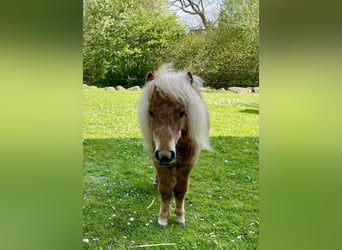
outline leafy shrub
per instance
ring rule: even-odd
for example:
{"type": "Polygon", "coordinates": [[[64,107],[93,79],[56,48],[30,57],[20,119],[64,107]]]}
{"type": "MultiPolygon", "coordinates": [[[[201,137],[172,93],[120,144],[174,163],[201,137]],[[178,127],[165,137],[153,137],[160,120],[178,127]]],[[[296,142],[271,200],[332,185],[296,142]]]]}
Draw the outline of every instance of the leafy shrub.
{"type": "Polygon", "coordinates": [[[128,87],[134,85],[143,85],[146,73],[157,68],[163,62],[174,62],[176,68],[189,70],[201,76],[206,82],[207,86],[216,87],[243,86],[257,86],[259,82],[259,36],[258,1],[229,0],[223,1],[219,26],[197,34],[193,33],[185,34],[184,29],[177,19],[175,15],[170,14],[164,0],[89,0],[84,2],[83,54],[84,58],[83,64],[84,80],[94,83],[98,86],[121,85],[128,87]]]}
{"type": "Polygon", "coordinates": [[[240,39],[226,27],[205,31],[198,35],[191,33],[187,35],[184,39],[168,51],[167,57],[174,61],[177,68],[185,68],[199,75],[206,81],[206,85],[213,87],[244,86],[258,86],[258,76],[259,72],[258,67],[258,43],[247,43],[242,39],[240,39]]]}
{"type": "MultiPolygon", "coordinates": [[[[161,62],[163,51],[167,46],[171,45],[184,35],[184,29],[176,20],[175,15],[172,15],[165,10],[162,5],[156,4],[147,8],[145,1],[97,0],[89,0],[85,6],[84,12],[83,53],[84,79],[87,81],[96,82],[98,86],[105,85],[115,85],[120,84],[125,86],[138,85],[142,85],[147,72],[157,67],[161,62]]],[[[163,1],[155,0],[155,3],[163,1]]]]}

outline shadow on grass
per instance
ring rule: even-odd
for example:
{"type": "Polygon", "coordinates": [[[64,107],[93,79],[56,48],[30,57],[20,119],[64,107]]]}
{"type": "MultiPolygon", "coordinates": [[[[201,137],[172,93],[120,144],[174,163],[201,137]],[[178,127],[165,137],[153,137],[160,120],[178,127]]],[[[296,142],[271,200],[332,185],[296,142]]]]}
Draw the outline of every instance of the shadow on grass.
{"type": "MultiPolygon", "coordinates": [[[[231,237],[237,237],[228,233],[226,228],[233,228],[237,231],[241,231],[252,222],[258,220],[258,137],[235,137],[222,136],[209,138],[213,148],[213,152],[203,151],[197,165],[192,172],[189,191],[185,205],[188,220],[188,227],[185,231],[179,229],[175,222],[173,212],[170,217],[168,230],[162,233],[156,225],[156,221],[159,209],[159,195],[157,189],[152,183],[155,173],[151,160],[143,150],[143,145],[140,138],[84,139],[84,198],[83,202],[84,222],[84,233],[87,238],[95,238],[101,235],[101,240],[92,242],[92,248],[107,246],[118,248],[126,247],[132,244],[126,238],[139,242],[153,242],[156,235],[160,235],[161,241],[174,241],[185,233],[191,238],[214,231],[218,234],[225,235],[222,239],[222,246],[229,246],[231,237]],[[216,224],[215,228],[211,228],[213,224],[216,224]]],[[[240,248],[254,249],[257,243],[257,234],[243,236],[247,239],[240,248]]],[[[186,248],[191,248],[193,243],[184,241],[182,245],[186,248]]],[[[259,231],[256,224],[250,230],[254,232],[259,231]]],[[[211,245],[203,245],[204,249],[210,249],[211,245]]],[[[211,241],[209,234],[207,242],[211,241]]]]}
{"type": "MultiPolygon", "coordinates": [[[[83,144],[84,158],[84,173],[85,181],[95,184],[101,184],[107,182],[116,183],[123,187],[123,191],[128,195],[130,187],[151,194],[151,192],[146,192],[149,190],[155,174],[155,170],[149,157],[144,151],[142,142],[140,138],[109,138],[107,139],[85,139],[83,144]]],[[[214,151],[202,151],[196,168],[206,169],[210,167],[208,171],[212,171],[215,176],[215,170],[223,168],[230,169],[254,166],[258,166],[259,137],[230,137],[220,136],[209,138],[214,151]]]]}
{"type": "Polygon", "coordinates": [[[238,111],[241,113],[258,114],[259,114],[259,110],[257,109],[245,109],[243,110],[238,111]]]}

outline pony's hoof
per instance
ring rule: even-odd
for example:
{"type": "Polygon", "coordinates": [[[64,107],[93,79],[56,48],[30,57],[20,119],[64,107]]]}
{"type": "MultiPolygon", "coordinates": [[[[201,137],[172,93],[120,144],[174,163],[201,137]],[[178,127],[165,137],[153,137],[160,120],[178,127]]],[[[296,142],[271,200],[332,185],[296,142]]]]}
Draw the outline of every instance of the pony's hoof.
{"type": "Polygon", "coordinates": [[[183,222],[177,222],[182,228],[186,228],[186,224],[183,222]]]}
{"type": "Polygon", "coordinates": [[[160,229],[165,229],[168,223],[167,224],[167,219],[164,219],[158,218],[158,225],[160,229]]]}
{"type": "Polygon", "coordinates": [[[163,225],[158,222],[158,227],[163,230],[164,229],[165,229],[167,225],[163,225]]]}

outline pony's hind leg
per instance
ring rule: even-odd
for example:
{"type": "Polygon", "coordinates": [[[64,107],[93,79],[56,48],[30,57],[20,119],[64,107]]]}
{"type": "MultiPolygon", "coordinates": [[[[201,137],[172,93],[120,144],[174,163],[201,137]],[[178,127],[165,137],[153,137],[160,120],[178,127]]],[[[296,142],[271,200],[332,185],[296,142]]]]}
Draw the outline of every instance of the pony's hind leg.
{"type": "Polygon", "coordinates": [[[153,184],[154,186],[158,186],[158,176],[156,173],[155,179],[154,177],[153,184]]]}

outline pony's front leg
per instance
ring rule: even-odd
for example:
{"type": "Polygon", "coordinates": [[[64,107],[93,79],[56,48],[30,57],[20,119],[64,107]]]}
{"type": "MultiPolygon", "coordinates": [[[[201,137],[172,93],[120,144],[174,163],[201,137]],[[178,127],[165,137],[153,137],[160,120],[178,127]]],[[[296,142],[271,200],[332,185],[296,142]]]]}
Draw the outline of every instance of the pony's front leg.
{"type": "Polygon", "coordinates": [[[185,218],[184,201],[184,195],[178,195],[176,196],[175,197],[175,201],[176,205],[175,210],[176,218],[176,222],[180,224],[181,226],[185,227],[185,218]]]}
{"type": "Polygon", "coordinates": [[[161,202],[158,220],[158,224],[160,228],[164,228],[166,227],[168,223],[167,223],[170,213],[170,203],[172,196],[173,191],[173,187],[174,187],[176,182],[175,177],[175,171],[173,168],[169,168],[157,166],[158,188],[160,194],[161,202]]]}
{"type": "Polygon", "coordinates": [[[163,192],[165,193],[160,193],[161,201],[160,209],[159,213],[158,222],[158,226],[163,229],[164,228],[166,227],[168,223],[168,219],[170,214],[170,205],[171,195],[167,193],[163,192]]]}
{"type": "Polygon", "coordinates": [[[182,169],[177,172],[177,183],[174,188],[175,203],[176,207],[175,205],[176,222],[185,227],[185,215],[184,204],[185,196],[187,192],[188,188],[188,180],[190,172],[190,169],[186,168],[182,169]]]}

